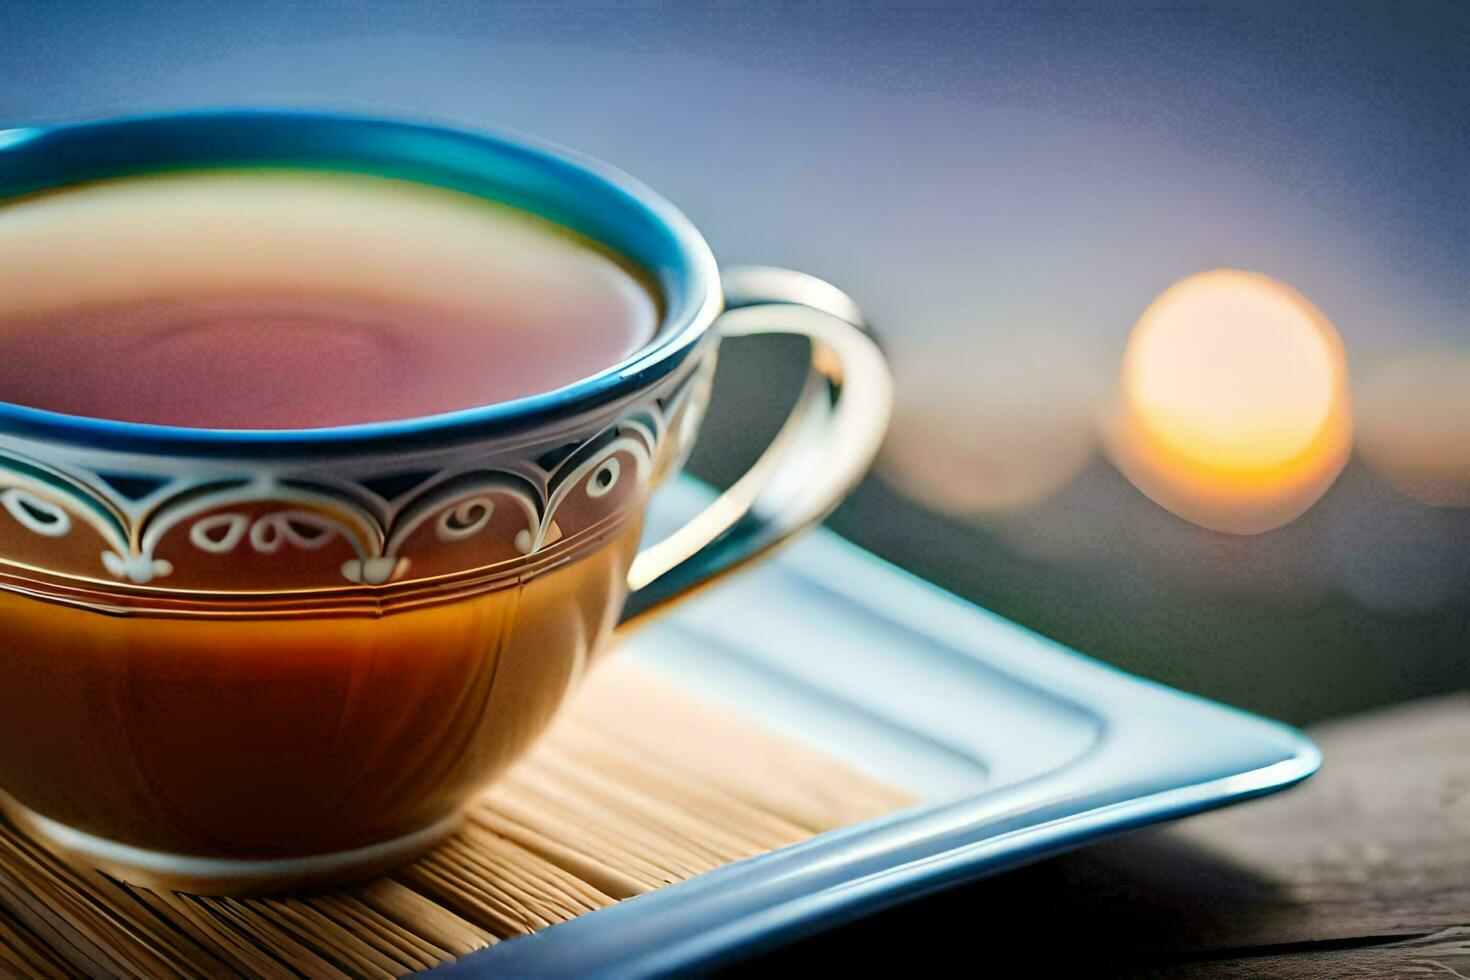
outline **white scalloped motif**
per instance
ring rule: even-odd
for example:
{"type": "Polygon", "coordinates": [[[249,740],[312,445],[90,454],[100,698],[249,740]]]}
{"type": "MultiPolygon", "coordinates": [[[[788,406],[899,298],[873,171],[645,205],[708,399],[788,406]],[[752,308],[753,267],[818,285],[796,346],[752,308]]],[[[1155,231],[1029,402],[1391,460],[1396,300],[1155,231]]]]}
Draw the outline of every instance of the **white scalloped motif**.
{"type": "MultiPolygon", "coordinates": [[[[430,522],[439,543],[454,544],[487,532],[495,516],[514,528],[507,506],[526,519],[510,541],[521,555],[530,556],[566,537],[555,518],[557,508],[573,493],[603,498],[628,480],[645,481],[667,426],[661,413],[675,404],[641,408],[632,416],[584,436],[568,452],[546,453],[544,445],[529,445],[523,458],[507,450],[504,458],[480,459],[483,447],[444,460],[443,468],[387,499],[328,472],[241,465],[238,473],[225,465],[183,476],[174,460],[138,458],[128,463],[128,471],[150,479],[155,468],[161,485],[143,504],[74,460],[32,459],[33,446],[17,451],[0,435],[0,507],[29,532],[51,538],[63,537],[82,521],[94,527],[108,544],[99,558],[108,575],[138,584],[181,572],[167,560],[154,558],[155,550],[176,527],[202,555],[224,556],[247,548],[264,556],[319,550],[345,540],[357,556],[339,566],[344,579],[359,585],[381,585],[405,577],[410,559],[400,553],[417,529],[430,522]],[[37,484],[36,473],[55,474],[58,483],[37,484]],[[74,508],[66,509],[52,500],[58,495],[74,508]],[[261,515],[244,508],[271,510],[261,515]]],[[[287,572],[297,574],[304,566],[292,561],[287,572]]],[[[469,549],[467,562],[480,553],[469,549]]]]}

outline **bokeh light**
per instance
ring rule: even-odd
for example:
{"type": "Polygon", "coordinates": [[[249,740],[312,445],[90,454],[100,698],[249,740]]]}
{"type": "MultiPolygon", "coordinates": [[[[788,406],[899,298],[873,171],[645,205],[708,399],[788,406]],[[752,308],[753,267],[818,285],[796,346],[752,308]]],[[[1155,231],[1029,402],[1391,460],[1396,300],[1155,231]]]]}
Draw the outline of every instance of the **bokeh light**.
{"type": "Polygon", "coordinates": [[[1341,341],[1329,320],[1303,295],[1266,275],[1220,268],[1187,277],[1162,292],[1139,317],[1124,353],[1117,403],[1106,424],[1109,450],[1116,464],[1141,491],[1172,512],[1203,527],[1238,534],[1262,533],[1292,521],[1319,499],[1340,472],[1350,452],[1351,420],[1347,362],[1341,341]]]}
{"type": "Polygon", "coordinates": [[[1401,356],[1370,375],[1357,394],[1357,446],[1364,461],[1389,484],[1419,503],[1441,507],[1470,507],[1470,352],[1447,350],[1401,356]]]}
{"type": "Polygon", "coordinates": [[[1098,355],[1073,338],[1032,331],[987,342],[975,339],[937,346],[896,363],[899,398],[878,471],[904,493],[937,510],[970,518],[1023,510],[1045,500],[1074,478],[1096,453],[1096,416],[1106,370],[1098,355]]]}

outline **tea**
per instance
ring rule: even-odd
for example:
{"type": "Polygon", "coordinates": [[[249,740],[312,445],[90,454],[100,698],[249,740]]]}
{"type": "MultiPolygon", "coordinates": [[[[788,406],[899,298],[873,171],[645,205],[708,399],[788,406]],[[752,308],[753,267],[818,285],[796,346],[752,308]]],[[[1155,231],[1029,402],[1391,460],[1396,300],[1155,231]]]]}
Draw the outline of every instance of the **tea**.
{"type": "Polygon", "coordinates": [[[540,217],[467,194],[393,179],[336,173],[261,169],[164,174],[108,180],[20,198],[0,207],[0,398],[51,411],[155,424],[242,429],[311,428],[431,415],[552,391],[615,365],[651,340],[660,314],[657,296],[627,264],[593,243],[540,217]]]}

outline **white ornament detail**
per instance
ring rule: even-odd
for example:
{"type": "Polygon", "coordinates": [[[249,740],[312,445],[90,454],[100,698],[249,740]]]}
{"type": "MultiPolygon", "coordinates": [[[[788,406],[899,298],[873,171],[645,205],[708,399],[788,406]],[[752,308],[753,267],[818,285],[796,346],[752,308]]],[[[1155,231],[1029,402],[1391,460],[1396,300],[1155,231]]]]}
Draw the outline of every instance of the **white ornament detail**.
{"type": "Polygon", "coordinates": [[[291,510],[272,513],[261,517],[252,524],[248,516],[236,513],[215,514],[197,521],[189,531],[190,542],[200,549],[212,554],[229,554],[248,535],[252,548],[259,553],[274,554],[286,543],[303,550],[314,550],[323,547],[337,535],[338,529],[332,521],[310,511],[291,510]],[[302,533],[301,527],[309,528],[316,533],[302,533]]]}
{"type": "Polygon", "coordinates": [[[169,561],[162,559],[153,559],[145,555],[134,554],[123,556],[113,552],[102,552],[101,559],[106,570],[116,578],[139,584],[146,584],[159,577],[164,577],[172,573],[173,567],[169,561]]]}
{"type": "Polygon", "coordinates": [[[350,582],[366,585],[381,585],[400,577],[407,569],[410,563],[407,558],[391,556],[380,556],[364,559],[350,559],[341,565],[341,574],[350,582]]]}
{"type": "Polygon", "coordinates": [[[599,498],[610,492],[617,484],[621,468],[619,461],[615,458],[609,456],[592,475],[586,486],[586,491],[589,497],[599,498]]]}
{"type": "Polygon", "coordinates": [[[257,552],[268,554],[277,552],[284,542],[303,550],[314,550],[325,546],[336,534],[336,527],[331,521],[309,511],[292,510],[273,513],[260,518],[250,529],[249,535],[252,546],[257,552]],[[297,525],[314,529],[317,533],[309,535],[299,532],[297,525]]]}
{"type": "MultiPolygon", "coordinates": [[[[523,529],[516,534],[513,540],[514,547],[524,555],[528,555],[539,549],[531,533],[523,529]]],[[[556,521],[552,520],[547,527],[546,533],[540,543],[540,547],[551,545],[562,538],[563,533],[556,521]]]]}
{"type": "Polygon", "coordinates": [[[48,537],[62,537],[71,530],[71,518],[67,512],[54,504],[21,488],[9,488],[0,493],[0,503],[22,525],[33,532],[48,537]]]}
{"type": "Polygon", "coordinates": [[[218,514],[201,519],[190,528],[190,541],[199,549],[212,554],[225,554],[234,550],[249,528],[250,521],[244,514],[218,514]],[[223,527],[224,533],[218,537],[214,536],[215,532],[223,527]]]}
{"type": "Polygon", "coordinates": [[[463,540],[472,536],[484,528],[488,523],[494,511],[494,503],[489,498],[481,496],[465,500],[446,510],[439,518],[436,529],[437,538],[442,542],[451,542],[463,540]]]}

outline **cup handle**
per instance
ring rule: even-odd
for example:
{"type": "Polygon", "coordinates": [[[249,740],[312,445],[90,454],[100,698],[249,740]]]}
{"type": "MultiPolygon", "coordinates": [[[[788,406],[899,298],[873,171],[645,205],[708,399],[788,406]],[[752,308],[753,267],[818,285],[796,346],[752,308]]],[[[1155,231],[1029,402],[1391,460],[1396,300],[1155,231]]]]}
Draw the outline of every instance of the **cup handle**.
{"type": "Polygon", "coordinates": [[[865,327],[861,312],[848,296],[820,279],[790,270],[754,266],[728,269],[721,277],[727,307],[713,327],[724,337],[782,333],[807,337],[811,346],[811,371],[787,420],[769,446],[745,474],[697,516],[663,540],[640,551],[629,572],[630,591],[621,624],[635,624],[786,542],[799,532],[823,519],[862,478],[878,452],[891,413],[892,383],[884,357],[865,327]]]}

